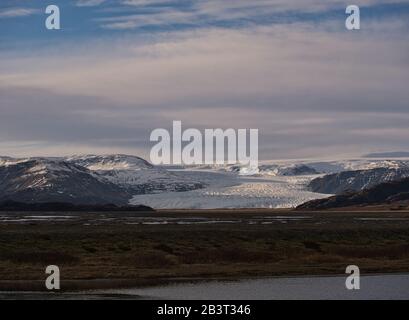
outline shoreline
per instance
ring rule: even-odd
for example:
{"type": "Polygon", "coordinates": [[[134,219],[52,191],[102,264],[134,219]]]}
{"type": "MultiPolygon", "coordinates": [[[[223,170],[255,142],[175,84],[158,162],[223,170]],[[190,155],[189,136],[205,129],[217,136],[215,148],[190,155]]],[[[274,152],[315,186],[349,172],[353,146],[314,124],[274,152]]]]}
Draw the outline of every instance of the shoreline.
{"type": "MultiPolygon", "coordinates": [[[[127,289],[141,289],[188,284],[196,284],[218,282],[228,283],[229,282],[237,282],[268,279],[291,279],[314,278],[339,278],[346,277],[347,274],[322,273],[320,274],[299,274],[252,276],[242,277],[215,277],[201,278],[191,277],[175,278],[153,279],[90,279],[68,280],[61,280],[61,289],[57,291],[50,291],[46,289],[42,280],[0,280],[0,294],[9,293],[45,293],[56,294],[60,293],[69,294],[83,294],[87,293],[94,294],[98,291],[103,291],[127,289]]],[[[361,277],[392,276],[400,276],[409,275],[409,272],[385,272],[377,272],[361,274],[361,277]]]]}

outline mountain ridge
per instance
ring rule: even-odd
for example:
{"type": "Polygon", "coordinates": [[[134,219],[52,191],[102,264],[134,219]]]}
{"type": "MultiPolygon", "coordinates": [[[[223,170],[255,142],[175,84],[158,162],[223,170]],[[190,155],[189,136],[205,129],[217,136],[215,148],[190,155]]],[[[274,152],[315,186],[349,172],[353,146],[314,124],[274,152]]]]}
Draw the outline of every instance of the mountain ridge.
{"type": "Polygon", "coordinates": [[[68,162],[56,160],[34,159],[27,160],[0,166],[0,201],[9,200],[31,203],[34,202],[67,202],[75,204],[104,204],[108,203],[121,204],[126,204],[130,196],[127,192],[87,169],[68,162]]]}
{"type": "Polygon", "coordinates": [[[56,202],[91,205],[112,203],[118,205],[127,205],[134,195],[167,191],[185,191],[203,188],[205,184],[190,179],[164,169],[156,167],[140,157],[118,154],[110,155],[93,155],[66,157],[36,157],[22,158],[0,157],[0,201],[9,200],[32,203],[39,202],[56,202]]]}
{"type": "Polygon", "coordinates": [[[349,191],[358,191],[369,188],[381,183],[398,180],[409,177],[409,167],[404,167],[400,168],[379,168],[364,170],[344,171],[327,175],[313,179],[307,186],[308,190],[319,193],[330,194],[340,194],[349,191]]]}
{"type": "Polygon", "coordinates": [[[362,207],[374,205],[388,205],[401,204],[409,206],[409,177],[401,180],[382,183],[371,188],[356,192],[349,192],[322,199],[313,200],[305,203],[297,207],[297,209],[322,210],[328,209],[341,208],[356,206],[362,207]]]}

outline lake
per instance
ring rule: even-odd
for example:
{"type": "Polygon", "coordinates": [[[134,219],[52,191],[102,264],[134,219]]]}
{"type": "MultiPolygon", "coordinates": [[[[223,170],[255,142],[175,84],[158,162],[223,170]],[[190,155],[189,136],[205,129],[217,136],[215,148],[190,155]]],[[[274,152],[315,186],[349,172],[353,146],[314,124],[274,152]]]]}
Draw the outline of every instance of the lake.
{"type": "Polygon", "coordinates": [[[0,292],[0,300],[7,299],[104,299],[113,299],[184,300],[339,300],[409,300],[409,274],[361,276],[361,289],[352,291],[345,288],[345,277],[303,277],[271,278],[235,281],[218,281],[187,283],[145,288],[88,291],[79,293],[70,293],[56,294],[28,292],[0,292]]]}
{"type": "Polygon", "coordinates": [[[393,275],[383,275],[361,276],[361,289],[352,291],[346,289],[345,284],[346,277],[303,277],[281,278],[271,278],[230,282],[206,282],[170,285],[165,286],[140,289],[132,289],[109,291],[103,293],[133,295],[138,295],[148,299],[171,299],[214,300],[254,300],[309,299],[409,299],[409,274],[397,274],[393,275]]]}

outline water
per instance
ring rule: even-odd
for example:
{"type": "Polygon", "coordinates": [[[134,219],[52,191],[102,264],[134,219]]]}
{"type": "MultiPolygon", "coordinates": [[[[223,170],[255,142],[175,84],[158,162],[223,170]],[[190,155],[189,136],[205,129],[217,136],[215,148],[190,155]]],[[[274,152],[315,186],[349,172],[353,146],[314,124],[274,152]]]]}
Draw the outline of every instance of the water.
{"type": "Polygon", "coordinates": [[[352,291],[345,288],[345,277],[314,277],[270,278],[229,282],[221,282],[215,281],[178,284],[147,288],[111,290],[100,290],[75,293],[52,294],[46,293],[24,292],[0,292],[0,300],[7,299],[87,299],[95,300],[106,299],[155,299],[189,300],[333,300],[337,299],[344,300],[409,300],[409,274],[399,274],[395,275],[378,275],[361,277],[361,289],[352,291]]]}
{"type": "Polygon", "coordinates": [[[352,291],[346,289],[345,282],[346,277],[307,277],[285,278],[272,278],[252,280],[246,280],[235,282],[209,282],[182,284],[142,289],[132,289],[112,291],[109,293],[131,295],[138,295],[147,299],[216,300],[275,300],[288,299],[292,300],[303,299],[311,300],[320,299],[332,300],[335,299],[350,300],[369,299],[373,300],[384,299],[409,300],[409,274],[407,275],[383,275],[365,276],[361,277],[361,289],[352,291]]]}

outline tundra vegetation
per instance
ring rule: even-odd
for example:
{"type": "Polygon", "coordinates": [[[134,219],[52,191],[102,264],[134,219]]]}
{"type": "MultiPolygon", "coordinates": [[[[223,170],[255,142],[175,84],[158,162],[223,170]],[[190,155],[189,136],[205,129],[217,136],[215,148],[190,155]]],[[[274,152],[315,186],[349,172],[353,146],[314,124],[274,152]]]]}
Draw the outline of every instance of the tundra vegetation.
{"type": "Polygon", "coordinates": [[[136,213],[66,213],[79,219],[23,223],[8,222],[0,224],[0,289],[43,289],[45,267],[51,264],[59,266],[61,273],[61,289],[67,289],[149,285],[189,279],[233,279],[269,276],[330,274],[344,274],[347,265],[358,265],[362,273],[405,272],[409,270],[409,211],[361,212],[295,212],[283,210],[235,210],[237,211],[179,212],[154,212],[155,217],[169,218],[169,224],[130,224],[136,213]],[[177,219],[198,216],[226,222],[217,223],[176,224],[177,219]],[[251,223],[261,216],[271,218],[271,223],[251,223]],[[285,220],[282,216],[294,217],[285,220]],[[307,217],[301,220],[298,216],[307,217]]]}

